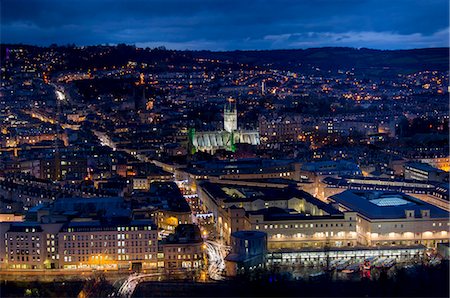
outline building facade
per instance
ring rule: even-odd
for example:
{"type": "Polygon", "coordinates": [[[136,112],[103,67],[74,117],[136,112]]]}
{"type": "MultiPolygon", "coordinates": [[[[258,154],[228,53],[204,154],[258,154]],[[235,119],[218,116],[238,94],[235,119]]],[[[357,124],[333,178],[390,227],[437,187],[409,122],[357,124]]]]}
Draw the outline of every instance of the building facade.
{"type": "Polygon", "coordinates": [[[203,151],[213,153],[219,149],[223,149],[229,151],[236,151],[235,144],[240,143],[255,145],[259,145],[260,141],[259,132],[251,130],[242,130],[238,129],[236,104],[230,100],[224,107],[224,130],[218,131],[197,132],[193,129],[190,130],[189,135],[190,146],[192,147],[191,153],[197,151],[203,151]]]}
{"type": "Polygon", "coordinates": [[[422,245],[435,248],[438,243],[448,243],[450,226],[449,217],[449,212],[425,202],[417,198],[402,193],[394,192],[366,191],[347,190],[339,194],[330,197],[330,201],[340,210],[344,212],[351,210],[357,213],[357,232],[368,246],[401,246],[422,245]]]}
{"type": "Polygon", "coordinates": [[[167,273],[183,272],[192,271],[198,274],[206,265],[206,252],[202,237],[198,226],[191,224],[183,224],[178,226],[177,227],[174,233],[168,236],[162,243],[162,247],[164,254],[164,266],[167,273]]]}
{"type": "Polygon", "coordinates": [[[60,268],[65,269],[90,269],[107,270],[132,269],[136,271],[158,268],[158,232],[156,227],[151,220],[133,220],[127,223],[114,222],[110,223],[102,223],[98,221],[73,221],[63,226],[62,230],[58,233],[58,237],[60,261],[60,268]]]}

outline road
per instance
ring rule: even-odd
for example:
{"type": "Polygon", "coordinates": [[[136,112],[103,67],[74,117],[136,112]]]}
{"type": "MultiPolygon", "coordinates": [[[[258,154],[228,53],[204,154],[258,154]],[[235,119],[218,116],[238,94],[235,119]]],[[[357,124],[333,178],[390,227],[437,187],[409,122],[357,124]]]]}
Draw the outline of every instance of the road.
{"type": "Polygon", "coordinates": [[[145,279],[153,278],[162,276],[162,273],[142,274],[136,274],[138,273],[130,275],[127,279],[126,279],[118,290],[117,293],[112,294],[111,296],[121,297],[126,298],[131,298],[136,288],[139,283],[145,281],[145,279]]]}
{"type": "Polygon", "coordinates": [[[225,262],[225,258],[228,253],[230,249],[229,247],[216,242],[208,240],[209,241],[205,241],[208,258],[208,273],[210,278],[214,280],[223,280],[224,278],[225,262]]]}
{"type": "Polygon", "coordinates": [[[115,151],[117,149],[116,145],[107,134],[96,130],[93,130],[94,135],[98,138],[102,146],[106,146],[109,147],[115,151]]]}
{"type": "Polygon", "coordinates": [[[149,158],[142,154],[136,153],[131,150],[127,149],[118,149],[117,146],[106,133],[100,131],[94,130],[93,131],[94,135],[98,138],[102,146],[106,146],[109,147],[115,151],[118,150],[118,151],[122,151],[134,156],[139,160],[143,162],[151,162],[151,160],[149,160],[149,158]]]}

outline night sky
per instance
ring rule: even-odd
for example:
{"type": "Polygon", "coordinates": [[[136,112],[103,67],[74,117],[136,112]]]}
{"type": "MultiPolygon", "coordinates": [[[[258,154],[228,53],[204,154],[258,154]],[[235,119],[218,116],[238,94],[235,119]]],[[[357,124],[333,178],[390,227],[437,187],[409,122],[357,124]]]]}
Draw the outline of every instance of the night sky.
{"type": "Polygon", "coordinates": [[[165,46],[170,49],[215,50],[303,48],[331,46],[363,47],[381,49],[404,49],[449,46],[449,7],[448,0],[301,0],[294,1],[266,0],[257,1],[245,0],[210,1],[204,0],[163,0],[159,1],[119,0],[1,0],[1,42],[42,45],[74,43],[78,45],[112,44],[125,43],[145,47],[165,46]]]}

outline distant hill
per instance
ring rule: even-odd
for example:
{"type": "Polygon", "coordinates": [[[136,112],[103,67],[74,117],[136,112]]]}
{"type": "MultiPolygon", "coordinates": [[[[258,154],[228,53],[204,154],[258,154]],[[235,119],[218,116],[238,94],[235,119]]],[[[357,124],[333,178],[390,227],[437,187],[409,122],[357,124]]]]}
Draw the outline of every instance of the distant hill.
{"type": "Polygon", "coordinates": [[[210,58],[257,65],[273,65],[274,68],[285,68],[299,70],[314,66],[328,70],[344,69],[347,70],[353,68],[357,70],[385,70],[390,69],[396,72],[402,73],[406,73],[423,70],[435,70],[444,71],[448,70],[449,64],[449,48],[434,48],[403,50],[378,50],[362,48],[361,49],[338,47],[327,47],[323,48],[298,49],[290,50],[272,50],[250,51],[235,51],[219,52],[203,51],[191,52],[193,56],[199,57],[210,58]]]}
{"type": "MultiPolygon", "coordinates": [[[[241,64],[247,64],[251,67],[257,66],[296,71],[304,73],[315,72],[315,68],[320,68],[321,71],[350,70],[354,68],[355,73],[365,76],[376,75],[374,76],[393,75],[400,73],[410,73],[427,70],[449,71],[449,48],[430,48],[406,50],[378,50],[363,48],[359,49],[342,47],[331,47],[302,49],[280,50],[222,51],[187,51],[167,50],[163,47],[152,49],[148,48],[137,51],[135,47],[130,45],[121,44],[116,46],[91,46],[78,48],[73,45],[69,46],[51,46],[51,48],[65,52],[66,66],[70,69],[74,67],[98,67],[110,65],[123,65],[131,60],[148,63],[161,62],[165,64],[170,63],[174,65],[187,64],[198,64],[193,58],[202,58],[233,62],[235,70],[241,64]],[[104,54],[104,49],[109,49],[108,54],[104,54]]],[[[0,44],[0,57],[5,58],[5,48],[27,48],[29,52],[35,54],[46,50],[49,48],[25,45],[0,44]]]]}

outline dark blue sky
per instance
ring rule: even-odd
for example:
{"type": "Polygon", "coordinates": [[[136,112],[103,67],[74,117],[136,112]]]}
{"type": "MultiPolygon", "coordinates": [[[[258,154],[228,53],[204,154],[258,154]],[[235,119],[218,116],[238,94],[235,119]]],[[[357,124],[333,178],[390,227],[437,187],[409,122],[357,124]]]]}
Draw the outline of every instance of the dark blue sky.
{"type": "Polygon", "coordinates": [[[1,0],[1,43],[21,43],[42,45],[75,43],[81,45],[126,43],[154,47],[163,45],[172,49],[202,49],[217,50],[302,48],[330,46],[364,47],[382,49],[402,49],[449,46],[449,0],[288,0],[239,0],[145,0],[1,0]]]}

